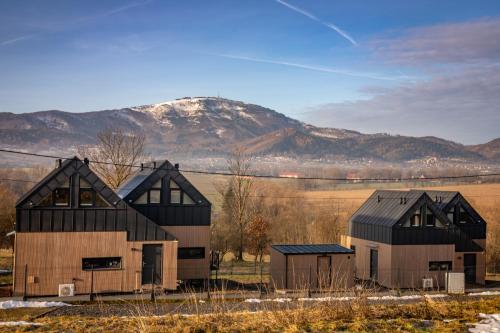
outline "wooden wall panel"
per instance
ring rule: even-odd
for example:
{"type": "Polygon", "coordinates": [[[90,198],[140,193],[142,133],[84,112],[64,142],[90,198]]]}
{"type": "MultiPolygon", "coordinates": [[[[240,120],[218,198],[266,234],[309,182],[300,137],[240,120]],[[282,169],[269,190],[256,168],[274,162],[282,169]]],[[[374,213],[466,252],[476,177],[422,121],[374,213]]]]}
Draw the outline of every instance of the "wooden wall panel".
{"type": "Polygon", "coordinates": [[[378,277],[377,282],[384,286],[392,286],[392,263],[391,259],[392,253],[392,249],[391,245],[368,240],[360,239],[353,237],[348,237],[347,241],[351,245],[355,246],[355,273],[357,278],[364,280],[370,280],[370,249],[374,249],[378,250],[378,277]]]}
{"type": "Polygon", "coordinates": [[[270,250],[270,287],[277,289],[286,289],[285,283],[286,275],[285,276],[286,264],[286,257],[281,253],[272,248],[270,250]]]}
{"type": "MultiPolygon", "coordinates": [[[[307,289],[309,285],[313,289],[318,289],[318,269],[317,265],[318,257],[322,257],[325,255],[317,254],[309,254],[305,255],[287,255],[287,261],[286,265],[287,269],[287,289],[307,289]]],[[[331,259],[331,282],[328,288],[335,290],[352,288],[354,284],[354,255],[350,254],[329,254],[325,256],[331,259]]],[[[283,270],[281,274],[286,274],[283,270]]]]}
{"type": "Polygon", "coordinates": [[[58,285],[65,283],[75,283],[76,293],[83,294],[90,293],[91,278],[92,272],[82,270],[82,257],[122,257],[122,269],[112,270],[94,271],[94,292],[131,292],[141,288],[142,244],[163,244],[163,287],[167,289],[176,289],[177,261],[177,241],[154,241],[144,242],[140,241],[130,242],[126,241],[126,232],[121,232],[76,232],[24,233],[16,233],[15,254],[14,291],[17,295],[24,293],[24,271],[27,264],[27,276],[33,276],[36,283],[27,283],[27,295],[56,295],[58,291],[58,285]]]}
{"type": "Polygon", "coordinates": [[[162,226],[162,228],[178,239],[178,247],[205,247],[205,259],[186,259],[178,260],[178,280],[195,279],[205,279],[209,278],[210,272],[210,226],[162,226]]]}

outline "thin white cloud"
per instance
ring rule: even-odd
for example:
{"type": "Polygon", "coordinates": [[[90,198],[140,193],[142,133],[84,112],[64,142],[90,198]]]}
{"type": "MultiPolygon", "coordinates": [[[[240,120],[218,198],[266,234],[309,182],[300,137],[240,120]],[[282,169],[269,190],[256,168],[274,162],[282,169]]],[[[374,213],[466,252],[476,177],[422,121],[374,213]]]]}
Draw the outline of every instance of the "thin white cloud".
{"type": "Polygon", "coordinates": [[[290,4],[282,0],[277,0],[275,1],[284,6],[313,20],[335,31],[344,38],[354,45],[357,46],[358,44],[349,34],[338,27],[338,26],[328,22],[326,22],[320,19],[311,13],[290,4]]]}
{"type": "Polygon", "coordinates": [[[35,36],[35,34],[31,34],[29,35],[21,36],[0,42],[0,46],[1,46],[12,44],[21,41],[29,39],[35,36]]]}
{"type": "Polygon", "coordinates": [[[245,56],[241,56],[229,54],[220,54],[210,53],[210,55],[232,59],[248,61],[262,63],[272,64],[292,67],[326,73],[337,74],[355,77],[365,78],[377,80],[399,81],[400,80],[414,80],[414,77],[406,76],[387,76],[374,73],[370,73],[358,72],[340,69],[336,69],[328,67],[310,65],[284,61],[251,57],[245,56]]]}
{"type": "MultiPolygon", "coordinates": [[[[75,25],[89,22],[94,20],[111,16],[116,14],[136,7],[145,5],[154,0],[146,0],[144,1],[138,1],[123,5],[109,10],[104,12],[89,16],[81,17],[74,20],[69,25],[61,24],[59,26],[55,25],[49,28],[44,32],[52,32],[63,31],[75,26],[75,25]]],[[[32,34],[17,37],[2,41],[0,41],[0,46],[4,46],[27,40],[39,35],[43,34],[43,32],[40,33],[32,34]]]]}

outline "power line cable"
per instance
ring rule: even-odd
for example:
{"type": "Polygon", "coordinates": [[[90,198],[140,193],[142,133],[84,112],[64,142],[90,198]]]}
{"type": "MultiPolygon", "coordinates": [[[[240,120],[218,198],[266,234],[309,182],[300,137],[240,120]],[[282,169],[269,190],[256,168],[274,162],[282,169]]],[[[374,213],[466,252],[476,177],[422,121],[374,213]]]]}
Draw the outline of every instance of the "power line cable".
{"type": "MultiPolygon", "coordinates": [[[[297,180],[311,180],[334,181],[357,182],[357,183],[364,182],[415,182],[429,180],[440,180],[461,179],[485,177],[500,176],[500,173],[476,174],[453,176],[445,176],[423,177],[413,178],[409,177],[393,178],[355,178],[355,179],[335,177],[292,177],[268,175],[240,174],[225,172],[207,171],[199,170],[179,169],[180,172],[210,175],[233,176],[256,178],[278,179],[297,180]]],[[[50,155],[24,152],[0,148],[0,152],[32,156],[58,159],[71,160],[72,158],[50,155]]],[[[160,169],[146,165],[142,165],[124,164],[101,161],[89,160],[89,163],[93,163],[118,166],[135,168],[152,169],[160,169]]]]}

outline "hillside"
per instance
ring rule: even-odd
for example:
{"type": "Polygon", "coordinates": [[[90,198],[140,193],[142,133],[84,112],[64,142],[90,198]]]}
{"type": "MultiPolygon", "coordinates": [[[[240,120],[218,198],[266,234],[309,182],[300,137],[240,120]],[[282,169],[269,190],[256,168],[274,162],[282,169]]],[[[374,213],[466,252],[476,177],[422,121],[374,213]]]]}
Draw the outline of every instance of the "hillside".
{"type": "Polygon", "coordinates": [[[222,156],[238,144],[246,145],[252,153],[264,155],[318,158],[328,156],[357,159],[366,158],[388,161],[406,161],[431,156],[441,158],[451,158],[475,161],[484,160],[498,161],[500,154],[500,138],[487,144],[468,147],[457,143],[433,137],[422,137],[394,136],[383,134],[364,134],[351,130],[317,127],[300,122],[268,108],[238,101],[212,97],[187,97],[172,101],[120,109],[77,113],[54,110],[20,114],[0,113],[0,143],[2,147],[42,151],[56,150],[71,153],[81,144],[94,144],[97,132],[105,128],[118,127],[130,132],[142,132],[147,134],[147,145],[151,153],[167,155],[174,153],[195,156],[222,156]]]}

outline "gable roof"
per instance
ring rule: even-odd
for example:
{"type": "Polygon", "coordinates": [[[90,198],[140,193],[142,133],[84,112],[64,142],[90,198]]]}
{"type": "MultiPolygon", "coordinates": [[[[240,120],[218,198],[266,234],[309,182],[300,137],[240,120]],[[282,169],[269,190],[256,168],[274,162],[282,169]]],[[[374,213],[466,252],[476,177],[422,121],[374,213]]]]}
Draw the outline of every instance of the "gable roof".
{"type": "MultiPolygon", "coordinates": [[[[60,166],[54,169],[31,189],[22,196],[16,204],[16,208],[37,209],[36,205],[55,189],[60,186],[70,177],[75,174],[78,174],[89,183],[94,190],[109,204],[111,209],[118,209],[125,212],[125,219],[115,231],[127,231],[128,240],[175,240],[175,237],[166,231],[153,221],[142,214],[130,206],[125,202],[113,191],[81,160],[77,156],[61,161],[60,166]]],[[[71,207],[65,207],[65,209],[75,209],[71,207]]],[[[16,229],[20,225],[16,223],[16,229]]],[[[118,223],[114,223],[115,227],[118,223]]]]}
{"type": "Polygon", "coordinates": [[[384,190],[376,190],[354,214],[351,218],[351,221],[357,223],[374,224],[391,227],[397,223],[405,214],[424,194],[423,193],[408,191],[384,190]],[[403,199],[403,205],[401,202],[403,199]]]}
{"type": "Polygon", "coordinates": [[[152,162],[143,164],[144,167],[136,172],[132,177],[118,188],[117,191],[118,196],[127,202],[133,202],[141,195],[148,190],[160,179],[167,175],[185,192],[191,197],[196,204],[207,205],[211,205],[207,198],[192,185],[180,171],[171,164],[168,160],[152,162]]]}
{"type": "Polygon", "coordinates": [[[76,173],[77,173],[88,182],[95,191],[107,202],[112,206],[116,207],[122,200],[90,169],[88,165],[81,161],[78,157],[74,156],[73,158],[67,159],[61,162],[60,166],[54,169],[31,189],[22,196],[20,198],[16,203],[16,207],[24,206],[27,202],[31,202],[31,204],[36,205],[47,195],[53,190],[61,185],[71,176],[76,173]]]}
{"type": "Polygon", "coordinates": [[[434,202],[434,203],[439,209],[444,210],[447,205],[451,202],[453,201],[453,199],[459,195],[459,191],[450,191],[428,190],[420,190],[412,189],[411,192],[422,193],[426,193],[434,202]]]}
{"type": "Polygon", "coordinates": [[[344,254],[354,253],[354,251],[337,244],[277,244],[275,245],[271,245],[272,248],[281,253],[286,254],[344,254]]]}

